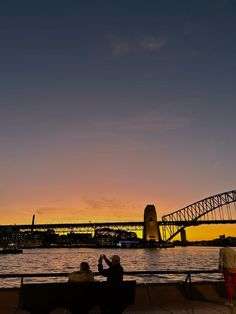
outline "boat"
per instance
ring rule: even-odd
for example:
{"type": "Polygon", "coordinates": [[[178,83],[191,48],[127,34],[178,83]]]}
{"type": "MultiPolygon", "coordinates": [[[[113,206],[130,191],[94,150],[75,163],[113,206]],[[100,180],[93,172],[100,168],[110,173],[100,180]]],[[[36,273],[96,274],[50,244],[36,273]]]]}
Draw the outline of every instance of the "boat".
{"type": "Polygon", "coordinates": [[[7,246],[9,247],[0,248],[0,254],[16,254],[23,253],[23,249],[13,246],[7,246]]]}

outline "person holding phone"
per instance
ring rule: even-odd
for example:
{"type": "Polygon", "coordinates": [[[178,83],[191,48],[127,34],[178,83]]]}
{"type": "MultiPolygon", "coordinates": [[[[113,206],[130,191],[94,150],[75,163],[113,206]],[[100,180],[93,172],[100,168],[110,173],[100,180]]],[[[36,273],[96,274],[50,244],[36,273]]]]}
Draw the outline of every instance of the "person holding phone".
{"type": "Polygon", "coordinates": [[[113,255],[110,260],[103,254],[102,256],[101,254],[98,260],[98,270],[101,275],[107,277],[107,281],[110,282],[119,282],[123,281],[123,272],[124,272],[123,268],[120,263],[120,257],[117,255],[113,255]],[[105,262],[109,267],[105,269],[103,267],[103,261],[105,261],[105,262]]]}

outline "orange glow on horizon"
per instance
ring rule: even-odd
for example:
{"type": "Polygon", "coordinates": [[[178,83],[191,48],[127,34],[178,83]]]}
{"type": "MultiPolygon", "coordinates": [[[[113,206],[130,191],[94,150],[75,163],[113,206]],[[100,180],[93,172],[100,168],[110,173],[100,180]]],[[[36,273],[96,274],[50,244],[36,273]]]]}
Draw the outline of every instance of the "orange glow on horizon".
{"type": "MultiPolygon", "coordinates": [[[[143,221],[143,212],[144,208],[138,210],[138,215],[131,216],[130,210],[122,210],[122,216],[117,215],[114,217],[111,212],[106,215],[99,215],[99,213],[95,216],[93,209],[86,213],[91,215],[82,214],[83,216],[78,214],[78,210],[76,214],[73,208],[71,210],[67,210],[69,214],[65,215],[64,211],[56,210],[52,211],[48,214],[38,211],[31,212],[30,215],[27,210],[25,214],[21,212],[16,213],[11,211],[11,214],[1,215],[1,225],[26,224],[31,224],[32,220],[32,215],[35,214],[36,215],[35,224],[52,223],[73,223],[106,222],[114,222],[143,221]]],[[[203,225],[195,227],[190,227],[186,228],[187,240],[191,241],[198,240],[208,240],[215,239],[219,237],[219,235],[225,234],[227,236],[231,236],[236,237],[236,229],[234,225],[224,224],[226,225],[220,225],[203,225]]],[[[178,240],[179,236],[178,235],[172,240],[178,240]]],[[[137,232],[138,236],[141,237],[140,232],[137,232]]],[[[160,214],[158,219],[161,219],[160,214]]]]}

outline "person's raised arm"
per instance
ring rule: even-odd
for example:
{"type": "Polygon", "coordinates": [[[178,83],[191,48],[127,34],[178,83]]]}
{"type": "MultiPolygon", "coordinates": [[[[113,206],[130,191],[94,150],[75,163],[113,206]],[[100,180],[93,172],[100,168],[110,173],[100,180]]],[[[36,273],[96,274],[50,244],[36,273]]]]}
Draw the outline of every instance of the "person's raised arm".
{"type": "Polygon", "coordinates": [[[99,274],[104,275],[102,276],[108,277],[108,269],[103,269],[102,258],[100,257],[98,261],[98,268],[99,274]]]}
{"type": "Polygon", "coordinates": [[[103,257],[105,261],[108,266],[112,266],[112,262],[105,256],[107,255],[103,255],[103,257]]]}

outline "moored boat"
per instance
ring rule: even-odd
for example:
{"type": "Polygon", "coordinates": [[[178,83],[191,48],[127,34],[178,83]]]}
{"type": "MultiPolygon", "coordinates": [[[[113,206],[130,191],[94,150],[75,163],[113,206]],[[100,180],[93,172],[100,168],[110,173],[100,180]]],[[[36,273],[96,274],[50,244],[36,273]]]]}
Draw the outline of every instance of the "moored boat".
{"type": "Polygon", "coordinates": [[[16,254],[23,253],[23,249],[18,248],[14,247],[11,247],[7,248],[0,248],[0,254],[16,254]]]}

